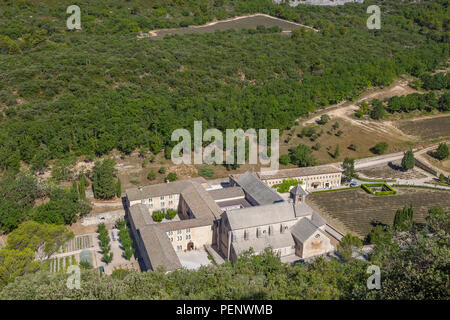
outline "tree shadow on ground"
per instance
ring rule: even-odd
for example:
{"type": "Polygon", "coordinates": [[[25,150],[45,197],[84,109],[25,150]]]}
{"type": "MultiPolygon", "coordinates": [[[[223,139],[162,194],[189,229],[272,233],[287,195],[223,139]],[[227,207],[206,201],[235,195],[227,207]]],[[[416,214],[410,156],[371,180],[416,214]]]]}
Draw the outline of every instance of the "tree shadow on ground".
{"type": "Polygon", "coordinates": [[[390,168],[396,171],[402,172],[406,172],[405,171],[401,166],[397,165],[392,162],[389,162],[388,165],[390,168]]]}

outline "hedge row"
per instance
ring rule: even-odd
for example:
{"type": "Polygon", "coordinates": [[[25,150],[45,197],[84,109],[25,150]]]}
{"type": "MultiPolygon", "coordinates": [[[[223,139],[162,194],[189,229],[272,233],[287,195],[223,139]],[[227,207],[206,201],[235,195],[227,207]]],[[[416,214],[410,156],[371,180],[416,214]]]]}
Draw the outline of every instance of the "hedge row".
{"type": "Polygon", "coordinates": [[[369,193],[369,194],[373,194],[374,193],[370,187],[384,187],[388,189],[390,191],[377,191],[376,190],[375,195],[389,195],[396,194],[396,192],[392,187],[385,183],[374,183],[370,184],[363,184],[361,185],[362,189],[369,193]]]}

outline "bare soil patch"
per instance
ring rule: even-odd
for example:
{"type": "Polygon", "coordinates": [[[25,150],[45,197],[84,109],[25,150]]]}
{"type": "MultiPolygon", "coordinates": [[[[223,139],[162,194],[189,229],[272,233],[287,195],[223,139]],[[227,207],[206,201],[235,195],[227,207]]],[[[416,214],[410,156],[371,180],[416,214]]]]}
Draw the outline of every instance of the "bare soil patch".
{"type": "Polygon", "coordinates": [[[380,166],[364,169],[359,171],[363,175],[370,178],[393,179],[420,179],[428,177],[422,171],[416,168],[407,171],[403,171],[401,167],[401,161],[395,161],[386,165],[380,166]]]}

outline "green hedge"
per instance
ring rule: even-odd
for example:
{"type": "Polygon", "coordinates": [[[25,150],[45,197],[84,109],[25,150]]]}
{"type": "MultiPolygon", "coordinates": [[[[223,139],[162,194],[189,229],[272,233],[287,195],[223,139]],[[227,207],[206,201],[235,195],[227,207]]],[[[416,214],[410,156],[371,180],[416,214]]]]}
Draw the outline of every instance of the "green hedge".
{"type": "Polygon", "coordinates": [[[345,187],[347,188],[333,189],[323,190],[315,191],[310,192],[312,193],[321,193],[334,192],[346,190],[355,189],[360,188],[358,187],[345,187]]]}
{"type": "Polygon", "coordinates": [[[392,187],[385,183],[372,183],[370,184],[362,184],[361,186],[363,190],[370,194],[373,194],[374,192],[370,187],[384,187],[388,189],[388,191],[375,191],[375,196],[376,195],[391,195],[396,194],[396,192],[392,187]]]}

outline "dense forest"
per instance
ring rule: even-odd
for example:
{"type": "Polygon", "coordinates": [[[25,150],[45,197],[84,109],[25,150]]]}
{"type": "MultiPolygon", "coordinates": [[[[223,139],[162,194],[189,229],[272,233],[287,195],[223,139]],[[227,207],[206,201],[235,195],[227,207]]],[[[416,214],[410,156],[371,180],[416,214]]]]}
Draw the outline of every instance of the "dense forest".
{"type": "MultiPolygon", "coordinates": [[[[269,249],[262,255],[253,255],[249,252],[240,257],[234,264],[227,262],[219,266],[212,265],[202,267],[198,270],[179,270],[167,273],[163,270],[143,273],[121,269],[117,270],[110,276],[100,276],[96,270],[82,270],[80,289],[68,289],[67,282],[68,274],[63,272],[53,273],[42,271],[31,263],[14,265],[14,256],[8,260],[8,264],[4,268],[0,268],[0,299],[189,299],[414,299],[449,299],[450,285],[448,262],[450,258],[449,242],[450,222],[450,212],[437,207],[431,208],[425,224],[419,225],[412,223],[413,209],[406,207],[397,211],[393,227],[377,225],[367,238],[367,242],[374,244],[374,250],[363,260],[351,255],[352,251],[357,252],[361,242],[357,237],[347,235],[338,248],[342,258],[319,258],[308,264],[298,263],[293,266],[279,262],[280,258],[269,249]],[[379,266],[381,273],[381,290],[369,290],[367,286],[368,273],[367,268],[371,265],[379,266]]],[[[62,239],[71,236],[59,229],[44,227],[27,223],[27,228],[20,227],[6,249],[0,249],[0,262],[21,244],[26,243],[28,248],[33,246],[35,242],[23,240],[27,230],[39,228],[41,234],[58,233],[62,239]]]]}
{"type": "Polygon", "coordinates": [[[369,86],[387,86],[399,74],[420,76],[433,71],[449,58],[447,0],[421,2],[409,1],[366,1],[366,5],[352,4],[336,7],[275,5],[269,0],[232,1],[228,0],[90,1],[88,5],[80,1],[56,0],[39,2],[28,0],[2,0],[0,14],[0,169],[18,171],[22,163],[30,164],[33,170],[43,170],[51,159],[83,155],[93,156],[105,154],[115,148],[127,154],[139,147],[147,148],[154,153],[171,148],[170,135],[175,128],[192,128],[194,120],[203,120],[203,127],[230,128],[290,128],[296,118],[318,108],[346,99],[352,99],[369,86]],[[315,27],[319,32],[303,30],[286,37],[276,30],[232,30],[207,34],[172,35],[161,40],[137,39],[138,32],[154,29],[203,24],[212,20],[257,12],[264,13],[315,27]],[[82,31],[66,30],[66,7],[77,3],[81,8],[82,31]],[[382,14],[382,30],[367,30],[367,3],[379,3],[382,14]]]}

